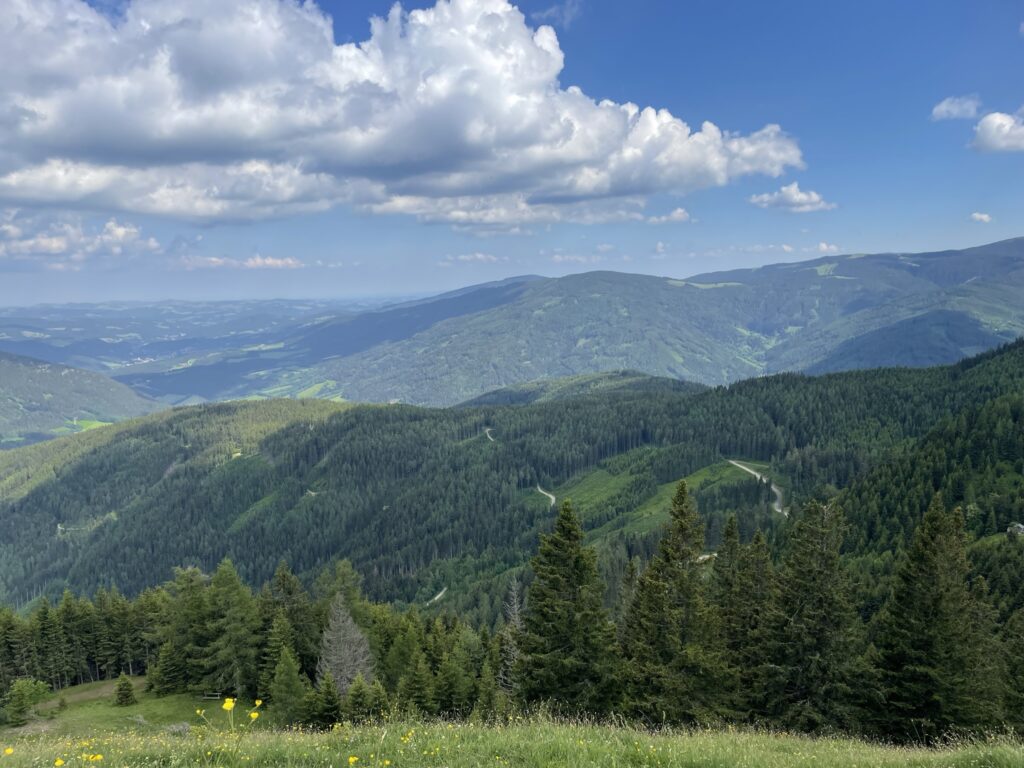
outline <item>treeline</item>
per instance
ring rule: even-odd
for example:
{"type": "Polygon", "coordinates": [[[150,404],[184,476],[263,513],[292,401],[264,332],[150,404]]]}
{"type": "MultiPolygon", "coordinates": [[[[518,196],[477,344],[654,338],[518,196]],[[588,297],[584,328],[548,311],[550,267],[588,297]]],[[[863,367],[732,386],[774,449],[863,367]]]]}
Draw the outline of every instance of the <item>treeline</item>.
{"type": "Polygon", "coordinates": [[[874,619],[866,624],[857,612],[841,549],[846,530],[843,512],[835,504],[808,503],[794,519],[783,558],[775,564],[762,533],[742,544],[735,517],[727,522],[716,557],[703,555],[705,531],[692,499],[681,482],[655,556],[639,572],[631,571],[614,612],[606,609],[595,555],[571,506],[566,503],[531,561],[529,589],[512,582],[498,627],[476,627],[452,615],[430,618],[415,609],[402,612],[364,599],[357,574],[346,561],[320,576],[310,594],[284,563],[255,595],[226,559],[209,578],[196,569],[180,569],[170,583],[128,600],[115,591],[99,591],[92,601],[66,593],[55,607],[43,599],[26,619],[8,610],[0,613],[0,691],[32,685],[15,681],[35,678],[55,689],[87,681],[145,672],[149,689],[159,694],[191,692],[264,700],[277,723],[328,726],[336,722],[405,715],[489,719],[542,706],[562,715],[624,716],[644,725],[746,723],[818,733],[837,731],[908,741],[932,741],[948,735],[1024,727],[1024,611],[1016,610],[1002,623],[988,600],[985,580],[970,575],[963,512],[933,499],[896,567],[890,592],[874,619]]]}

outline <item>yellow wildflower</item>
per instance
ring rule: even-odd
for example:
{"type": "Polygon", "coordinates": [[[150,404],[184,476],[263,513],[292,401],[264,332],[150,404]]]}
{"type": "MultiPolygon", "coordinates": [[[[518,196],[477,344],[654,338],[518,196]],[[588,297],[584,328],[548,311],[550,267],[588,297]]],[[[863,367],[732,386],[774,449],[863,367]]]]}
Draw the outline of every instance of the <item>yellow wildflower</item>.
{"type": "Polygon", "coordinates": [[[255,705],[257,708],[261,706],[263,702],[262,699],[256,699],[255,701],[255,705]]]}
{"type": "Polygon", "coordinates": [[[256,720],[259,716],[259,712],[253,711],[249,713],[249,716],[251,720],[256,720]]]}
{"type": "Polygon", "coordinates": [[[231,698],[226,698],[222,705],[222,709],[229,712],[233,710],[235,706],[235,699],[231,698]]]}
{"type": "Polygon", "coordinates": [[[349,765],[351,766],[356,764],[359,760],[360,759],[356,756],[349,756],[348,761],[349,765]]]}
{"type": "Polygon", "coordinates": [[[57,757],[54,762],[54,766],[57,766],[57,768],[64,765],[65,763],[64,759],[57,757]]]}
{"type": "Polygon", "coordinates": [[[14,750],[12,747],[9,747],[5,748],[3,753],[8,756],[12,754],[13,754],[14,750]]]}

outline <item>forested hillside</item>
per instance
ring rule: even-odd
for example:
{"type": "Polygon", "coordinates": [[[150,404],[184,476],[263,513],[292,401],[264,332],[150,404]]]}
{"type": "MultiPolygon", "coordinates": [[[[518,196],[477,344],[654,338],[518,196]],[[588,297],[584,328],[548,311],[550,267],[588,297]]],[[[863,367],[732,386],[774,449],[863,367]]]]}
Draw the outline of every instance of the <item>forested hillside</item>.
{"type": "MultiPolygon", "coordinates": [[[[539,532],[551,523],[550,501],[537,490],[573,494],[590,475],[600,491],[580,500],[583,523],[604,540],[605,558],[621,574],[630,558],[653,550],[652,527],[624,522],[671,484],[731,457],[763,463],[784,484],[790,505],[818,495],[828,497],[878,467],[900,466],[888,458],[953,415],[979,408],[1024,386],[1024,341],[993,353],[943,369],[858,371],[817,378],[791,374],[752,380],[703,392],[615,391],[544,403],[434,410],[402,406],[341,406],[312,402],[241,403],[180,409],[104,435],[77,437],[0,456],[3,497],[0,513],[0,586],[7,600],[23,601],[43,590],[56,593],[66,585],[85,591],[114,583],[131,594],[165,579],[173,567],[192,564],[210,570],[223,556],[231,556],[244,580],[254,584],[266,580],[282,557],[309,578],[338,558],[347,557],[364,576],[373,598],[426,601],[448,587],[449,600],[493,619],[501,575],[521,567],[539,532]]],[[[709,520],[726,508],[763,521],[767,498],[754,484],[751,491],[721,489],[703,500],[709,520]]],[[[986,493],[975,499],[981,519],[1005,520],[1008,510],[986,493]]],[[[904,540],[920,510],[918,495],[896,523],[904,540]]],[[[849,513],[853,521],[875,518],[870,502],[858,500],[849,513]]],[[[895,501],[886,494],[882,516],[895,501]]]]}
{"type": "Polygon", "coordinates": [[[625,370],[715,385],[779,371],[836,371],[892,365],[925,366],[950,363],[995,347],[1024,333],[1024,238],[964,250],[916,254],[851,254],[678,279],[604,271],[550,278],[525,277],[471,287],[428,299],[337,317],[319,317],[265,334],[247,334],[245,345],[207,344],[174,365],[150,362],[120,368],[115,375],[141,392],[170,402],[252,396],[316,396],[360,401],[452,405],[493,390],[538,380],[625,370]]]}
{"type": "Polygon", "coordinates": [[[138,395],[129,388],[100,374],[0,352],[0,448],[6,448],[88,429],[97,426],[156,411],[160,406],[138,395]]]}

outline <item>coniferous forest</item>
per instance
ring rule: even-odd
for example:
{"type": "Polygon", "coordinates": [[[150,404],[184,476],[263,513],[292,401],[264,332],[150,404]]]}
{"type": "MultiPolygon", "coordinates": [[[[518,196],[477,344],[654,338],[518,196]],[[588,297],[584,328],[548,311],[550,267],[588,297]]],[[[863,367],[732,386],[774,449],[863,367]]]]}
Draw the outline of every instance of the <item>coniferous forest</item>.
{"type": "Polygon", "coordinates": [[[559,716],[622,717],[642,726],[740,724],[811,733],[849,733],[896,742],[933,743],[955,734],[980,734],[1024,728],[1024,528],[1024,345],[1020,342],[953,366],[920,370],[879,370],[812,378],[785,374],[717,389],[679,392],[650,387],[576,396],[557,402],[437,410],[302,403],[235,404],[187,409],[5,455],[3,583],[12,606],[0,611],[0,681],[6,721],[18,724],[41,694],[81,683],[144,674],[151,694],[191,693],[260,699],[273,723],[316,727],[401,716],[489,721],[539,709],[559,716]],[[786,508],[776,513],[768,484],[751,477],[725,485],[677,481],[730,456],[758,462],[785,486],[786,508]],[[580,491],[551,508],[537,487],[580,491]],[[645,505],[659,509],[653,517],[630,517],[645,505]],[[595,478],[611,490],[594,502],[595,478]]]}

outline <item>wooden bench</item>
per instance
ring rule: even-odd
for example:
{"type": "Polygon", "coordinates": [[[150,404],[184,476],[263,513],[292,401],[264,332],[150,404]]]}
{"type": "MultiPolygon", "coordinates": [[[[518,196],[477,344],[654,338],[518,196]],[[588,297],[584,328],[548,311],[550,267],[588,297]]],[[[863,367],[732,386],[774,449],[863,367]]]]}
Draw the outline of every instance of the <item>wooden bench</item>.
{"type": "Polygon", "coordinates": [[[204,692],[199,698],[203,700],[218,700],[222,697],[220,692],[204,692]]]}

